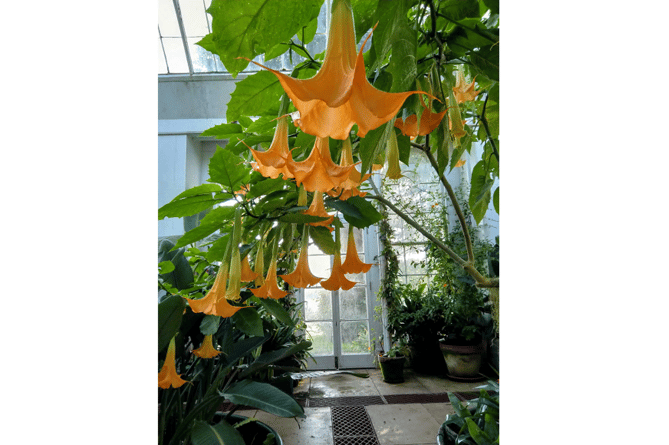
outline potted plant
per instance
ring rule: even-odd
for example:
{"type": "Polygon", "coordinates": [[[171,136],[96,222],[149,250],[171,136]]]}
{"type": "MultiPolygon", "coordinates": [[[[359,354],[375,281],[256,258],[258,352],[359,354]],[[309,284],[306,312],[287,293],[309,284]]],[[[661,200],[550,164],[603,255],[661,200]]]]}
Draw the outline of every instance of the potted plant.
{"type": "Polygon", "coordinates": [[[480,394],[478,398],[469,401],[466,408],[454,394],[449,393],[448,397],[456,413],[447,415],[437,434],[437,445],[453,445],[457,444],[468,445],[491,445],[499,443],[499,384],[494,381],[488,381],[486,385],[480,386],[480,394]]]}
{"type": "Polygon", "coordinates": [[[378,361],[384,382],[393,384],[394,383],[401,383],[405,382],[403,372],[406,359],[403,346],[395,345],[386,352],[379,350],[378,361]]]}
{"type": "Polygon", "coordinates": [[[388,329],[393,337],[405,342],[408,347],[411,367],[418,372],[427,374],[438,375],[446,374],[446,367],[439,346],[439,331],[444,323],[444,302],[441,295],[432,287],[427,287],[425,282],[417,285],[409,284],[396,284],[394,292],[394,301],[388,310],[388,329]]]}
{"type": "Polygon", "coordinates": [[[282,445],[281,439],[269,426],[261,424],[254,419],[243,419],[233,413],[240,406],[249,406],[283,417],[304,417],[304,410],[290,395],[257,378],[279,362],[307,350],[311,345],[310,341],[300,340],[263,352],[263,346],[272,340],[277,331],[265,331],[258,312],[265,311],[272,314],[281,323],[290,324],[292,317],[277,301],[250,300],[253,296],[249,291],[240,291],[240,301],[245,303],[246,307],[231,305],[240,308],[229,317],[193,312],[194,302],[201,301],[196,295],[209,294],[213,289],[211,281],[216,268],[213,264],[203,264],[204,260],[197,249],[189,249],[193,282],[181,282],[175,287],[167,280],[175,270],[181,277],[189,274],[175,269],[190,267],[189,262],[167,260],[160,263],[159,287],[167,293],[160,300],[158,305],[159,341],[159,445],[202,444],[211,443],[212,438],[219,437],[225,442],[249,445],[282,445]],[[233,403],[233,409],[226,413],[218,412],[225,401],[233,403]]]}

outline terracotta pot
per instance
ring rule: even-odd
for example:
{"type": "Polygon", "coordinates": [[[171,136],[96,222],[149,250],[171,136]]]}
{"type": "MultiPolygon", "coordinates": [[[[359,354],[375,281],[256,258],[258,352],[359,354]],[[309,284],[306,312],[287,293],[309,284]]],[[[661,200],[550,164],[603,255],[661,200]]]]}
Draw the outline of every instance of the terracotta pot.
{"type": "Polygon", "coordinates": [[[483,343],[476,345],[451,345],[440,342],[440,347],[448,369],[448,375],[456,377],[467,378],[478,377],[482,362],[482,357],[485,351],[485,343],[483,343]]]}

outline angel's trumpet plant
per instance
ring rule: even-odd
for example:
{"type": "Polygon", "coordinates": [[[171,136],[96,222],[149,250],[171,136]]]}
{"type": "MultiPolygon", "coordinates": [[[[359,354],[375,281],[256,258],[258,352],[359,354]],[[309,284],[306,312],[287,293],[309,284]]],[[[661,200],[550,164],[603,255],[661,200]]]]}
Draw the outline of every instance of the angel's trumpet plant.
{"type": "Polygon", "coordinates": [[[313,275],[310,270],[308,262],[308,251],[309,229],[309,225],[304,225],[304,231],[301,242],[301,249],[296,268],[292,273],[280,276],[283,280],[292,286],[298,288],[305,288],[308,286],[312,286],[320,282],[322,278],[313,275]]]}
{"type": "Polygon", "coordinates": [[[387,145],[387,150],[386,157],[388,161],[388,169],[386,173],[386,178],[391,179],[399,179],[403,176],[401,172],[401,168],[399,162],[399,149],[395,132],[391,130],[387,145]]]}
{"type": "Polygon", "coordinates": [[[292,161],[292,157],[287,163],[287,167],[293,175],[298,186],[303,186],[308,192],[326,192],[334,188],[339,186],[348,179],[352,171],[355,167],[352,165],[342,167],[333,162],[330,154],[328,138],[317,138],[310,154],[306,160],[299,162],[292,161]]]}
{"type": "Polygon", "coordinates": [[[347,247],[346,258],[341,267],[342,272],[350,274],[365,273],[369,271],[372,265],[372,264],[363,263],[359,258],[354,237],[354,227],[349,226],[347,247]]]}
{"type": "Polygon", "coordinates": [[[278,234],[273,242],[272,258],[264,283],[261,287],[250,290],[256,297],[261,298],[279,299],[285,297],[288,293],[278,287],[277,280],[277,256],[278,234]]]}
{"type": "Polygon", "coordinates": [[[475,81],[475,77],[470,84],[466,84],[464,77],[463,71],[457,71],[457,75],[456,84],[453,90],[457,103],[462,103],[476,99],[475,98],[481,91],[474,91],[475,81]]]}
{"type": "Polygon", "coordinates": [[[263,152],[249,147],[256,162],[251,163],[253,168],[265,177],[276,179],[281,173],[285,179],[294,177],[286,165],[286,160],[291,157],[288,142],[288,116],[280,116],[278,121],[274,136],[270,146],[268,150],[263,152]]]}
{"type": "Polygon", "coordinates": [[[336,251],[334,256],[334,260],[330,277],[326,280],[321,282],[320,285],[324,288],[331,291],[335,291],[340,289],[347,290],[351,289],[356,283],[347,279],[345,273],[342,269],[341,256],[339,228],[337,228],[335,234],[336,251]]]}
{"type": "Polygon", "coordinates": [[[160,388],[166,389],[170,387],[178,388],[188,381],[182,379],[176,370],[175,357],[175,338],[173,337],[170,341],[164,363],[162,368],[158,375],[158,384],[160,388]]]}
{"type": "Polygon", "coordinates": [[[295,121],[304,132],[320,137],[331,137],[335,139],[343,140],[348,137],[354,124],[358,125],[358,136],[363,137],[370,131],[387,122],[395,116],[408,96],[420,91],[389,93],[377,89],[367,81],[362,50],[371,34],[367,37],[356,56],[356,44],[352,9],[349,0],[335,0],[333,7],[325,59],[318,73],[312,78],[303,80],[292,78],[278,71],[270,69],[260,64],[253,62],[276,75],[284,90],[288,95],[299,112],[299,120],[295,121]]]}
{"type": "MultiPolygon", "coordinates": [[[[359,191],[358,187],[372,175],[370,173],[363,175],[354,167],[351,171],[347,180],[345,181],[338,187],[333,190],[326,192],[331,196],[339,196],[339,200],[346,200],[352,196],[358,196],[363,197],[368,193],[359,191]]],[[[352,154],[352,148],[350,138],[346,138],[343,144],[339,167],[346,167],[354,165],[352,154]]]]}
{"type": "Polygon", "coordinates": [[[417,115],[414,114],[409,116],[404,120],[397,118],[394,125],[400,129],[401,133],[413,139],[418,136],[424,136],[431,133],[439,125],[447,111],[447,109],[441,112],[437,113],[431,111],[431,99],[426,105],[421,95],[420,100],[423,107],[423,111],[421,115],[420,124],[418,124],[417,115]]]}
{"type": "Polygon", "coordinates": [[[241,215],[242,207],[238,205],[235,211],[235,216],[232,237],[232,244],[230,264],[229,282],[225,296],[227,300],[240,301],[242,267],[241,262],[241,256],[239,248],[239,245],[241,241],[241,215]]]}
{"type": "Polygon", "coordinates": [[[200,348],[193,350],[193,354],[201,358],[212,358],[220,354],[222,352],[213,347],[212,335],[206,335],[204,339],[200,348]]]}
{"type": "Polygon", "coordinates": [[[331,233],[333,229],[330,225],[334,221],[334,216],[327,213],[324,206],[323,193],[319,192],[314,192],[312,202],[308,210],[304,211],[304,214],[314,216],[328,218],[326,220],[309,223],[310,225],[315,226],[323,226],[327,228],[331,233]]]}

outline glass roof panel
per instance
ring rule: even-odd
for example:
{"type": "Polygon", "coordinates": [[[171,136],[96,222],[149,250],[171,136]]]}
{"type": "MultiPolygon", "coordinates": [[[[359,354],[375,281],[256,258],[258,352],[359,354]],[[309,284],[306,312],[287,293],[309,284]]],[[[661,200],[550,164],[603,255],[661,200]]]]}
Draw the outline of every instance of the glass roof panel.
{"type": "Polygon", "coordinates": [[[167,58],[167,65],[170,74],[180,74],[189,73],[188,64],[186,58],[182,39],[180,38],[163,38],[163,44],[167,58]]]}
{"type": "Polygon", "coordinates": [[[209,29],[204,4],[202,0],[179,0],[185,31],[188,37],[203,37],[209,33],[209,29]]]}
{"type": "Polygon", "coordinates": [[[158,73],[161,74],[167,74],[168,72],[166,63],[165,56],[160,36],[158,36],[158,73]]]}
{"type": "Polygon", "coordinates": [[[158,17],[158,21],[161,37],[180,37],[181,35],[177,20],[174,6],[172,0],[159,0],[158,17]]]}

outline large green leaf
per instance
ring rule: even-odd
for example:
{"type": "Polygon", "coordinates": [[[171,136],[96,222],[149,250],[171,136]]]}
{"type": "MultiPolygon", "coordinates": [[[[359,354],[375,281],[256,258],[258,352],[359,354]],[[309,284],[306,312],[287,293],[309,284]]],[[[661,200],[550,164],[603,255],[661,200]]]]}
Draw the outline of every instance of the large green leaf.
{"type": "Polygon", "coordinates": [[[218,330],[221,321],[221,317],[216,315],[205,315],[200,324],[200,332],[204,335],[211,335],[215,334],[218,330]]]}
{"type": "Polygon", "coordinates": [[[472,171],[471,186],[469,200],[469,206],[478,225],[484,217],[491,199],[491,189],[494,183],[494,182],[486,168],[485,162],[482,160],[477,163],[472,171]]]}
{"type": "Polygon", "coordinates": [[[390,134],[394,127],[394,119],[391,119],[389,122],[375,129],[368,132],[366,136],[362,138],[358,146],[361,163],[361,172],[364,174],[368,173],[371,168],[372,164],[375,160],[380,152],[385,150],[390,134]]]}
{"type": "Polygon", "coordinates": [[[244,57],[251,59],[260,54],[264,53],[279,43],[288,41],[305,26],[318,16],[323,0],[251,0],[239,1],[213,0],[207,11],[212,17],[212,37],[207,40],[205,48],[219,55],[228,72],[234,77],[247,66],[249,62],[238,57],[244,57]]]}
{"type": "Polygon", "coordinates": [[[225,139],[231,135],[236,134],[242,133],[243,129],[241,125],[237,124],[220,124],[204,131],[200,136],[208,136],[215,137],[221,139],[225,139]]]}
{"type": "Polygon", "coordinates": [[[213,198],[211,193],[201,194],[179,198],[180,197],[175,198],[170,202],[159,208],[158,213],[158,219],[161,220],[167,217],[182,217],[194,215],[210,208],[218,202],[220,201],[213,198]]]}
{"type": "Polygon", "coordinates": [[[494,192],[493,195],[493,204],[496,212],[499,214],[499,187],[497,187],[494,192]]]}
{"type": "Polygon", "coordinates": [[[479,17],[480,14],[479,9],[479,0],[444,0],[439,3],[439,13],[444,15],[452,20],[458,20],[469,17],[479,17]]]}
{"type": "Polygon", "coordinates": [[[260,337],[264,334],[263,329],[262,321],[255,308],[249,307],[238,310],[232,317],[232,318],[237,328],[244,333],[250,336],[255,336],[260,337]]]}
{"type": "Polygon", "coordinates": [[[227,107],[226,115],[228,122],[236,121],[240,116],[258,116],[266,114],[271,114],[275,116],[278,112],[280,104],[280,98],[283,93],[283,89],[277,77],[269,71],[260,71],[236,83],[235,89],[231,95],[227,107]]]}
{"type": "Polygon", "coordinates": [[[186,232],[178,241],[175,247],[179,248],[203,239],[217,230],[230,224],[234,215],[235,207],[231,206],[216,207],[202,219],[197,227],[186,232]]]}
{"type": "Polygon", "coordinates": [[[408,90],[416,79],[417,73],[416,59],[417,43],[417,31],[412,28],[409,23],[406,14],[406,10],[403,6],[399,6],[395,19],[395,24],[391,40],[392,44],[392,53],[388,67],[388,71],[393,77],[391,92],[403,92],[408,90]]]}
{"type": "Polygon", "coordinates": [[[158,351],[161,351],[167,347],[170,341],[178,331],[181,323],[185,306],[185,302],[183,298],[177,295],[173,295],[166,298],[158,304],[158,351]]]}
{"type": "Polygon", "coordinates": [[[235,383],[224,392],[220,394],[225,397],[235,404],[249,406],[260,409],[269,413],[282,417],[305,417],[303,408],[290,396],[279,389],[267,383],[254,382],[250,380],[245,380],[235,383]]]}
{"type": "Polygon", "coordinates": [[[160,275],[160,278],[180,290],[191,287],[194,280],[194,276],[190,265],[185,257],[183,248],[174,250],[175,244],[168,240],[162,240],[159,246],[159,262],[171,261],[175,268],[170,272],[160,275]]]}
{"type": "Polygon", "coordinates": [[[360,41],[365,33],[375,24],[374,17],[377,8],[378,0],[351,0],[352,8],[355,20],[354,22],[356,37],[356,41],[360,41]]]}
{"type": "Polygon", "coordinates": [[[381,220],[383,216],[370,202],[358,196],[353,196],[345,201],[337,200],[331,202],[331,205],[342,213],[346,221],[353,226],[359,228],[365,228],[381,220]]]}
{"type": "Polygon", "coordinates": [[[264,352],[258,357],[255,360],[249,367],[240,374],[241,379],[254,373],[267,368],[271,364],[292,356],[297,353],[303,351],[308,350],[312,345],[311,341],[301,341],[301,342],[276,350],[272,350],[268,352],[264,352]]]}
{"type": "Polygon", "coordinates": [[[309,232],[312,239],[316,245],[322,252],[326,254],[331,255],[335,254],[336,250],[336,245],[331,232],[327,228],[314,226],[310,228],[309,232]]]}
{"type": "Polygon", "coordinates": [[[245,442],[240,433],[231,425],[222,419],[219,423],[213,425],[201,420],[196,420],[193,424],[193,429],[191,435],[192,445],[245,445],[245,442]]]}
{"type": "Polygon", "coordinates": [[[236,155],[229,150],[218,147],[216,151],[210,160],[209,165],[209,173],[210,181],[223,185],[231,192],[239,190],[242,184],[248,182],[252,168],[245,164],[244,159],[236,155]]]}
{"type": "Polygon", "coordinates": [[[281,322],[289,326],[293,326],[294,322],[290,315],[278,301],[271,299],[253,297],[252,300],[263,306],[266,311],[271,314],[275,317],[281,322]]]}

